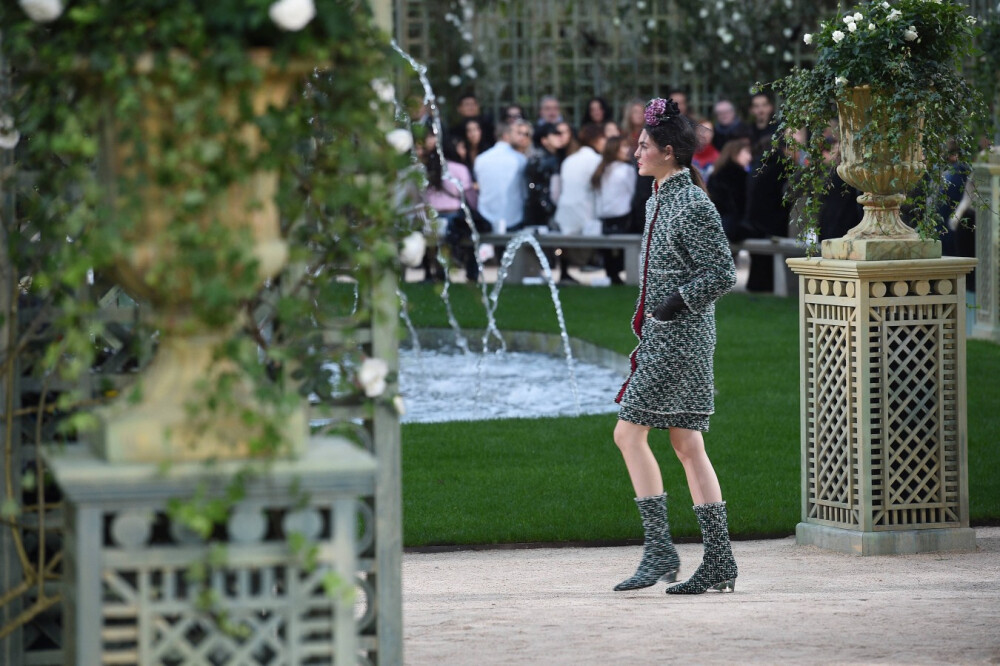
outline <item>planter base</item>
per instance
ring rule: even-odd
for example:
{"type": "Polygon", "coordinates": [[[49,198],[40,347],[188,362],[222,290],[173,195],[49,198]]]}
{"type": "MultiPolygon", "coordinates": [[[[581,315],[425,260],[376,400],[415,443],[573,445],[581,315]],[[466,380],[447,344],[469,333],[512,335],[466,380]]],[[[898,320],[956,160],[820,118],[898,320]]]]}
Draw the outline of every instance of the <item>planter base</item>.
{"type": "Polygon", "coordinates": [[[899,530],[880,532],[865,532],[808,523],[799,523],[796,528],[796,542],[800,545],[812,545],[832,551],[865,556],[874,555],[907,554],[946,551],[975,551],[977,547],[975,530],[968,527],[931,529],[899,530]]]}
{"type": "Polygon", "coordinates": [[[912,259],[936,259],[942,256],[941,242],[936,240],[882,239],[857,239],[843,237],[834,239],[830,239],[822,241],[822,257],[828,259],[839,259],[857,261],[905,260],[912,259]]]}

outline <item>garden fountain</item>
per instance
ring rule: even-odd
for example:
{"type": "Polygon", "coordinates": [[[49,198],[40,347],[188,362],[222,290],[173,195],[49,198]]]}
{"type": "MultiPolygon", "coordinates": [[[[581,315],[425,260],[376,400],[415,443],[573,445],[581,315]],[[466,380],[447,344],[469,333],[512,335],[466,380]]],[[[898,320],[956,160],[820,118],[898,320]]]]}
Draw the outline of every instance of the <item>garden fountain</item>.
{"type": "MultiPolygon", "coordinates": [[[[457,188],[465,220],[469,226],[478,269],[483,304],[488,322],[482,336],[480,353],[476,354],[474,375],[461,380],[475,383],[472,397],[473,405],[478,404],[486,377],[486,359],[490,352],[491,341],[496,341],[498,347],[491,355],[502,358],[505,371],[511,371],[512,378],[525,378],[540,361],[537,353],[526,357],[521,353],[508,353],[508,346],[497,325],[495,316],[504,282],[518,250],[525,244],[534,251],[542,268],[542,277],[548,286],[559,325],[566,372],[562,376],[551,370],[538,377],[539,381],[546,375],[558,383],[557,389],[564,388],[566,377],[573,399],[573,415],[579,415],[582,410],[580,391],[576,378],[576,366],[557,289],[547,258],[533,233],[526,231],[515,236],[507,245],[501,257],[497,280],[490,292],[484,278],[483,264],[479,254],[480,238],[465,198],[463,185],[449,173],[441,140],[435,147],[442,165],[442,177],[457,188]]],[[[410,373],[428,374],[429,359],[424,364],[417,332],[408,316],[406,298],[400,294],[402,302],[401,313],[410,333],[415,354],[412,361],[406,353],[401,359],[401,389],[408,399],[422,398],[440,393],[423,386],[417,387],[410,373]],[[410,369],[406,367],[412,363],[422,367],[410,369]]],[[[432,130],[437,137],[444,134],[434,92],[428,79],[426,66],[418,62],[393,40],[392,47],[410,66],[417,75],[424,91],[423,101],[431,118],[432,130]]],[[[444,285],[441,295],[456,345],[463,355],[472,354],[465,336],[456,319],[449,299],[450,279],[447,258],[439,253],[438,260],[443,267],[444,285]]],[[[622,378],[614,373],[608,381],[607,394],[613,394],[622,378]]],[[[558,394],[560,390],[548,390],[531,402],[544,402],[548,396],[558,394]]],[[[588,376],[594,381],[603,368],[588,368],[588,376]]],[[[490,387],[491,395],[508,394],[509,389],[490,387]]],[[[587,401],[588,411],[603,411],[597,404],[587,401]]],[[[454,400],[438,396],[442,404],[453,404],[454,400]]],[[[491,371],[489,380],[496,379],[503,373],[491,371]]],[[[452,373],[451,382],[459,381],[459,373],[452,373]]],[[[397,115],[406,117],[397,101],[397,115]]],[[[457,407],[456,412],[468,414],[467,408],[457,407]]],[[[458,365],[449,360],[446,364],[453,369],[458,365]]],[[[467,386],[462,389],[468,394],[473,387],[467,386]]],[[[613,404],[608,397],[607,404],[613,404]]]]}

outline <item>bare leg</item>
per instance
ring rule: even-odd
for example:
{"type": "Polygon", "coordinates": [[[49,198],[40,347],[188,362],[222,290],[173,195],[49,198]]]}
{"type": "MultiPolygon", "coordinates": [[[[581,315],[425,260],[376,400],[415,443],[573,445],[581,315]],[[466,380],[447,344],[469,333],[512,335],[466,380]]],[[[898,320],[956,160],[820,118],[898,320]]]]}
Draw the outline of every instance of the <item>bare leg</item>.
{"type": "Polygon", "coordinates": [[[648,444],[648,433],[651,428],[619,420],[614,431],[614,441],[621,451],[637,498],[648,497],[663,494],[663,483],[659,466],[648,444]]]}
{"type": "Polygon", "coordinates": [[[680,428],[669,428],[670,440],[676,454],[684,469],[692,498],[693,504],[697,505],[722,501],[721,489],[714,469],[706,453],[702,433],[698,431],[680,428]]]}

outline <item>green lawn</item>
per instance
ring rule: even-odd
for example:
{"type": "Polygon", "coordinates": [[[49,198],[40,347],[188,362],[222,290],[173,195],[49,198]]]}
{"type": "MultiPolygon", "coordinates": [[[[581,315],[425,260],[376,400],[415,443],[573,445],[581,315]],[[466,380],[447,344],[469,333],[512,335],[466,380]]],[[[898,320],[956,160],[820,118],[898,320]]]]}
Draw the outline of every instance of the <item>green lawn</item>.
{"type": "MultiPolygon", "coordinates": [[[[567,418],[521,419],[405,425],[402,432],[404,539],[406,545],[618,540],[642,536],[626,470],[611,437],[615,414],[567,418]]],[[[716,410],[706,442],[730,506],[731,530],[739,537],[792,534],[799,519],[799,386],[797,300],[738,293],[724,297],[718,304],[718,343],[716,355],[716,410]]],[[[971,514],[974,524],[1000,522],[1000,380],[1000,346],[973,340],[968,343],[971,514]]],[[[636,298],[636,287],[570,288],[559,291],[570,335],[628,354],[636,342],[628,326],[636,298]]],[[[496,317],[501,330],[559,330],[547,287],[505,286],[496,317]]],[[[672,498],[671,524],[677,537],[698,535],[684,476],[664,432],[654,431],[650,440],[664,473],[664,483],[672,498]]],[[[410,302],[410,313],[416,327],[447,327],[444,306],[431,285],[407,284],[404,288],[410,302]]],[[[463,327],[483,329],[486,321],[478,290],[466,285],[452,285],[450,293],[456,317],[463,327]]]]}

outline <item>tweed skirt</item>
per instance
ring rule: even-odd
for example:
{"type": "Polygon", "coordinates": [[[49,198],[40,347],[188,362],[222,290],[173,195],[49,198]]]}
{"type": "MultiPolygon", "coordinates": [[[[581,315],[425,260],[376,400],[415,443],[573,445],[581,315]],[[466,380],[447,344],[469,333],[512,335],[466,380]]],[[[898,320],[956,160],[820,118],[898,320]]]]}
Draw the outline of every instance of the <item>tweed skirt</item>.
{"type": "Polygon", "coordinates": [[[640,425],[658,429],[681,428],[705,432],[709,430],[710,415],[691,413],[678,413],[662,414],[634,408],[629,406],[622,406],[617,417],[621,420],[640,425]]]}

